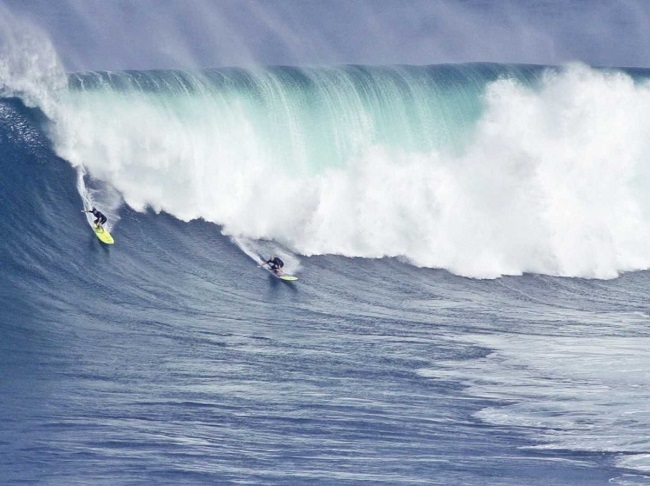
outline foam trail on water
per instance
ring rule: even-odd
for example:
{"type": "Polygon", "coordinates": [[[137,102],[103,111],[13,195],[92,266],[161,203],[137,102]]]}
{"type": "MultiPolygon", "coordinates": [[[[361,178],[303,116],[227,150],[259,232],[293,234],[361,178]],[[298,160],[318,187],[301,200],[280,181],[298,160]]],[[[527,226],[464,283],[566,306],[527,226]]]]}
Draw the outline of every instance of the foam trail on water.
{"type": "MultiPolygon", "coordinates": [[[[77,168],[77,189],[82,200],[84,209],[88,210],[95,207],[103,213],[108,218],[105,226],[109,232],[119,221],[119,208],[123,203],[120,194],[112,187],[100,181],[90,181],[88,185],[86,181],[88,177],[85,169],[82,165],[77,168]]],[[[95,217],[90,213],[86,213],[86,219],[92,227],[95,217]]]]}
{"type": "Polygon", "coordinates": [[[83,164],[94,178],[109,182],[132,208],[167,212],[183,220],[200,218],[222,225],[226,234],[256,240],[273,240],[297,255],[338,254],[353,257],[399,257],[417,266],[445,268],[457,274],[485,278],[525,272],[610,279],[621,272],[650,268],[650,201],[647,189],[650,185],[650,86],[621,72],[598,71],[578,64],[561,70],[518,71],[494,66],[294,69],[220,70],[199,76],[184,72],[90,73],[71,77],[72,88],[62,101],[54,136],[57,152],[75,165],[83,164]]]}
{"type": "MultiPolygon", "coordinates": [[[[650,472],[649,438],[650,412],[648,408],[650,377],[646,371],[650,365],[647,353],[648,337],[610,336],[586,337],[579,340],[574,337],[513,334],[508,336],[484,335],[467,336],[467,340],[492,351],[486,358],[469,362],[438,362],[435,367],[419,370],[420,375],[436,379],[458,379],[466,384],[469,395],[508,401],[508,405],[485,408],[476,416],[487,423],[516,427],[523,432],[529,432],[537,443],[534,448],[541,449],[620,453],[619,466],[650,472]]],[[[623,319],[647,321],[647,317],[618,316],[617,325],[625,326],[623,319]]],[[[610,325],[613,317],[602,318],[610,325]]],[[[599,322],[590,322],[594,327],[599,322]]]]}

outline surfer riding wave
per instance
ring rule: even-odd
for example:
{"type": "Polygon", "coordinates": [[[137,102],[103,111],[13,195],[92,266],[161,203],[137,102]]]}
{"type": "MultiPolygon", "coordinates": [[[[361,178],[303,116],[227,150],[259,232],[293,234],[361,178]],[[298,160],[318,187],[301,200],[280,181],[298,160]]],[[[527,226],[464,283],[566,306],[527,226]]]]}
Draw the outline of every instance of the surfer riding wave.
{"type": "Polygon", "coordinates": [[[92,213],[96,218],[94,221],[94,225],[99,229],[103,229],[103,225],[106,223],[107,219],[105,215],[99,211],[94,207],[90,210],[84,210],[81,212],[88,213],[92,213]]]}
{"type": "Polygon", "coordinates": [[[284,263],[279,257],[275,256],[272,257],[272,258],[264,262],[264,265],[268,265],[269,269],[274,273],[279,276],[280,275],[282,275],[283,271],[284,263]]]}

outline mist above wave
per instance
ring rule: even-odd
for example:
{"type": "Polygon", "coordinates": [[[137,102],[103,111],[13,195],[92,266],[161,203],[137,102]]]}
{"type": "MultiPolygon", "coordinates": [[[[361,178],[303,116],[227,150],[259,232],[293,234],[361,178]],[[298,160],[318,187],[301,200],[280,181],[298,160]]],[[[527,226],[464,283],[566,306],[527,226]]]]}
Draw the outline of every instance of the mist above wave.
{"type": "Polygon", "coordinates": [[[54,48],[46,34],[37,27],[23,19],[13,16],[8,9],[0,5],[0,97],[19,97],[28,107],[38,107],[49,116],[53,116],[58,102],[58,96],[67,86],[67,78],[62,65],[54,48]]]}

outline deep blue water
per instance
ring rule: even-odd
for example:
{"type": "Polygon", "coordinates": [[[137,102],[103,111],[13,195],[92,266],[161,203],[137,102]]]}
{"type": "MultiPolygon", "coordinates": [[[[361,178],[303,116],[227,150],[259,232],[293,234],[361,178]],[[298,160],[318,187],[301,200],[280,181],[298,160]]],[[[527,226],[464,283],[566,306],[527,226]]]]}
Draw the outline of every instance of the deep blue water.
{"type": "Polygon", "coordinates": [[[565,278],[536,274],[481,280],[461,277],[442,269],[418,268],[395,258],[369,259],[334,256],[300,256],[299,281],[289,285],[261,270],[217,225],[200,219],[184,222],[166,213],[119,207],[120,221],[112,229],[117,244],[105,247],[96,238],[83,215],[76,168],[56,155],[49,135],[55,128],[39,110],[27,108],[18,99],[1,99],[0,114],[0,484],[443,484],[484,485],[647,484],[648,426],[648,271],[633,271],[611,280],[565,278]]]}

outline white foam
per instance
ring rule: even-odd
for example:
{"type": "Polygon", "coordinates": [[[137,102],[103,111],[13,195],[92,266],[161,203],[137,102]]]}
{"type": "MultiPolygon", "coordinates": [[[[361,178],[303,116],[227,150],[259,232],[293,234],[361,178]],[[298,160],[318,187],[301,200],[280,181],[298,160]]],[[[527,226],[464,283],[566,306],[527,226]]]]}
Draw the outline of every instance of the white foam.
{"type": "Polygon", "coordinates": [[[641,471],[646,473],[650,473],[650,454],[633,454],[631,455],[626,455],[622,457],[617,461],[617,465],[622,468],[626,468],[641,471]]]}
{"type": "MultiPolygon", "coordinates": [[[[163,210],[183,220],[201,218],[224,226],[224,233],[248,238],[274,240],[296,254],[327,254],[366,257],[401,256],[414,265],[445,268],[462,275],[484,278],[527,272],[612,279],[622,271],[650,268],[650,202],[647,189],[650,185],[650,86],[634,82],[625,74],[597,71],[575,65],[561,74],[551,74],[535,89],[504,78],[490,85],[484,98],[484,114],[476,121],[469,144],[461,151],[414,149],[411,143],[401,148],[399,137],[389,143],[377,139],[379,123],[387,123],[383,104],[372,107],[358,101],[358,95],[339,71],[335,82],[344,87],[306,94],[268,74],[258,76],[259,98],[212,90],[176,93],[98,90],[70,92],[62,105],[55,138],[58,152],[74,164],[86,166],[92,176],[110,182],[134,209],[163,210]],[[328,152],[328,161],[319,160],[319,138],[341,142],[321,147],[328,152]],[[305,106],[309,101],[318,106],[310,111],[305,106]],[[353,112],[343,111],[348,100],[353,112]]],[[[393,98],[390,114],[409,113],[399,105],[408,101],[393,98]]],[[[409,120],[403,117],[393,121],[400,131],[409,120]]],[[[453,129],[434,123],[427,130],[453,129]]]]}
{"type": "Polygon", "coordinates": [[[516,427],[523,433],[528,433],[538,449],[544,449],[620,453],[618,464],[622,467],[650,472],[650,461],[647,453],[650,448],[650,359],[647,352],[650,339],[642,337],[609,336],[599,337],[567,337],[514,334],[510,335],[482,335],[466,336],[469,342],[493,350],[486,358],[467,361],[439,362],[433,367],[420,370],[420,375],[436,379],[454,379],[467,385],[467,395],[498,400],[494,407],[484,408],[476,416],[488,423],[516,427]]]}

